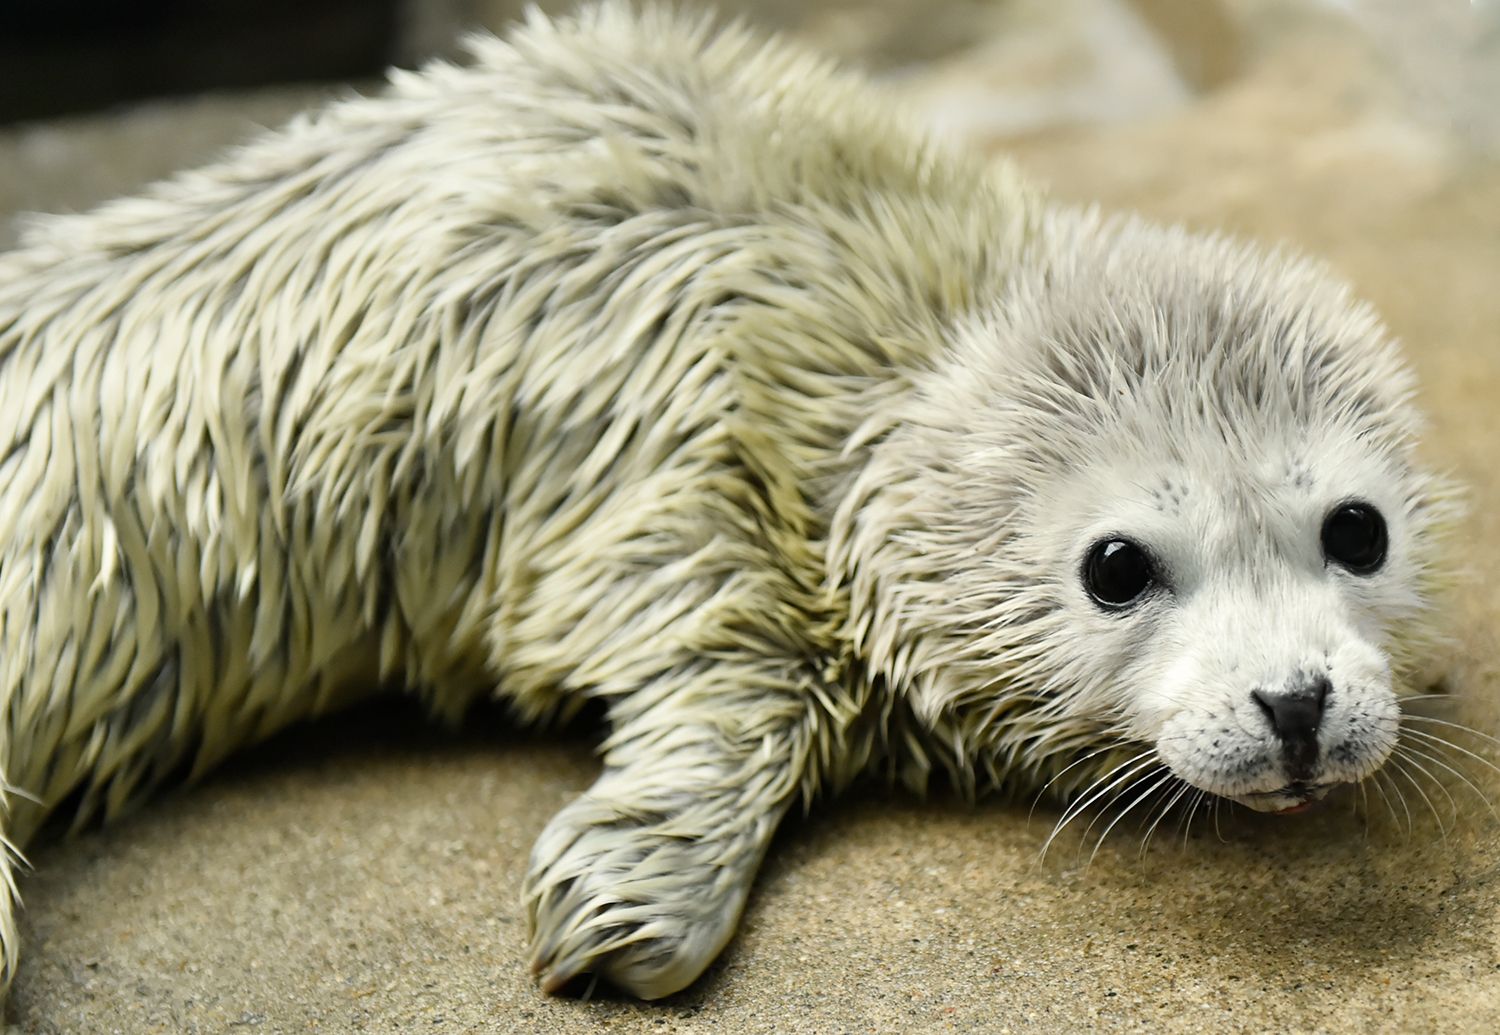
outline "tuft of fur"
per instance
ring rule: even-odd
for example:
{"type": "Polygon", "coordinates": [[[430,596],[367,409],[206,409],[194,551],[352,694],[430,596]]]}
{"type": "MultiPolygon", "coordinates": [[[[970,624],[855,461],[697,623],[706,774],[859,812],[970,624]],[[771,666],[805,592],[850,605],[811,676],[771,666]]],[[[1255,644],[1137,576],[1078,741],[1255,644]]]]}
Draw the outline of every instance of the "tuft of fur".
{"type": "MultiPolygon", "coordinates": [[[[1005,166],[990,167],[932,144],[874,88],[793,47],[667,13],[607,3],[555,24],[535,15],[506,40],[474,39],[471,63],[394,76],[389,91],[309,115],[211,165],[85,215],[40,219],[0,265],[0,757],[8,806],[0,871],[14,899],[13,852],[59,802],[78,800],[77,819],[114,815],[169,777],[200,774],[235,749],[399,678],[447,720],[494,694],[526,721],[564,720],[590,698],[607,703],[602,776],[538,838],[526,887],[536,972],[550,991],[587,972],[648,998],[690,983],[729,940],[770,837],[788,807],[876,770],[921,788],[936,769],[967,790],[1091,787],[1116,759],[1155,749],[1181,779],[1226,795],[1273,789],[1262,767],[1232,786],[1196,726],[1245,707],[1227,672],[1343,657],[1371,688],[1368,729],[1348,719],[1359,767],[1378,766],[1388,703],[1424,657],[1447,490],[1416,461],[1408,375],[1373,317],[1319,270],[1281,254],[1049,204],[1005,166]],[[1178,594],[1131,617],[1100,613],[1078,588],[1080,550],[1126,524],[1162,538],[1178,594]],[[1378,502],[1391,521],[1392,564],[1371,580],[1328,573],[1315,551],[1326,506],[1352,495],[1378,502]]],[[[17,958],[12,908],[0,909],[6,974],[17,958]]]]}

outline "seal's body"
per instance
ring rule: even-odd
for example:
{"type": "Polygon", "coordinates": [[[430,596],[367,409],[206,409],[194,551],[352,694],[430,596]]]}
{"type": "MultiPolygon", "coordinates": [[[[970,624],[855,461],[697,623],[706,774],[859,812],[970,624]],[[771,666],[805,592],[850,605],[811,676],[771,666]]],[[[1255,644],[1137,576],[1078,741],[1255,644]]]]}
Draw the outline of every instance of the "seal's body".
{"type": "MultiPolygon", "coordinates": [[[[683,988],[729,939],[768,838],[791,803],[877,768],[919,787],[938,768],[967,789],[1073,787],[1161,774],[1159,784],[1284,809],[1375,771],[1389,754],[1425,629],[1440,485],[1414,465],[1406,376],[1375,322],[1316,270],[1228,243],[1050,206],[1009,173],[947,153],[889,114],[871,88],[791,48],[608,5],[557,26],[537,19],[507,42],[478,41],[473,64],[398,77],[384,97],[341,103],[142,197],[39,223],[0,265],[0,746],[15,845],[63,799],[111,815],[169,776],[198,773],[240,746],[397,678],[451,718],[483,694],[500,695],[526,720],[565,717],[591,698],[608,707],[603,776],[541,835],[528,882],[536,967],[549,990],[590,971],[648,998],[683,988]]],[[[12,966],[15,932],[7,909],[0,931],[12,966]]]]}

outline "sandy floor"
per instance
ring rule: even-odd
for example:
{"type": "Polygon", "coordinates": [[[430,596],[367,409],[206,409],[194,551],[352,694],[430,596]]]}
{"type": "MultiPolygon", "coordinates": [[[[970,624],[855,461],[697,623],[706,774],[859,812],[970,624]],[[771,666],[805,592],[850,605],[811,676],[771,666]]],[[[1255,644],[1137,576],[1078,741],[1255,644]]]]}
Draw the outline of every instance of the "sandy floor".
{"type": "MultiPolygon", "coordinates": [[[[1466,787],[1429,791],[1446,835],[1410,787],[1411,830],[1374,801],[1372,825],[1345,802],[1296,819],[1241,817],[1162,832],[1142,854],[1137,832],[1107,841],[1089,867],[1071,844],[1039,863],[1038,850],[1057,813],[1000,805],[968,807],[873,794],[829,804],[787,829],[774,848],[738,939],[704,980],[666,1004],[544,999],[525,978],[517,894],[528,845],[551,814],[593,778],[588,734],[527,738],[482,721],[461,737],[421,729],[400,705],[297,731],[116,829],[39,849],[24,888],[26,955],[9,1008],[17,1030],[29,1032],[414,1031],[1082,1031],[1500,1031],[1500,828],[1466,787]]],[[[1462,548],[1474,574],[1456,605],[1453,685],[1468,701],[1459,712],[1493,732],[1500,687],[1495,639],[1500,558],[1500,404],[1500,169],[1396,114],[1365,53],[1316,34],[1263,42],[1232,82],[1155,118],[1008,139],[1003,148],[1062,195],[1294,244],[1325,256],[1372,299],[1408,344],[1433,420],[1431,454],[1473,486],[1473,515],[1462,548]]],[[[90,122],[0,139],[0,208],[81,203],[240,133],[228,106],[205,102],[190,110],[90,122]],[[120,151],[112,173],[79,161],[120,151]]],[[[274,96],[255,102],[266,119],[291,103],[274,96]]],[[[1500,786],[1473,762],[1472,775],[1491,796],[1500,786]]]]}

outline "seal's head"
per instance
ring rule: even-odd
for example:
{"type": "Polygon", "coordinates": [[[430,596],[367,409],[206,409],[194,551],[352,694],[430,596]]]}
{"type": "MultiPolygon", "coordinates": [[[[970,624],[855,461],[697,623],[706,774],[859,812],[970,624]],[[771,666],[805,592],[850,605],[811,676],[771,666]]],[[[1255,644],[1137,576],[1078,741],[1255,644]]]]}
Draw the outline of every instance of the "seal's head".
{"type": "Polygon", "coordinates": [[[1215,238],[1059,212],[1039,232],[1035,254],[991,313],[961,330],[950,360],[932,373],[865,473],[855,546],[868,570],[855,585],[856,630],[868,660],[908,694],[913,713],[931,734],[927,751],[964,779],[1020,773],[1039,783],[1081,757],[1060,786],[1129,781],[1147,774],[1270,812],[1297,809],[1338,784],[1361,780],[1379,769],[1396,746],[1402,707],[1435,643],[1429,624],[1438,569],[1437,538],[1452,509],[1451,493],[1413,454],[1419,419],[1411,401],[1411,377],[1373,315],[1312,265],[1215,238]]]}

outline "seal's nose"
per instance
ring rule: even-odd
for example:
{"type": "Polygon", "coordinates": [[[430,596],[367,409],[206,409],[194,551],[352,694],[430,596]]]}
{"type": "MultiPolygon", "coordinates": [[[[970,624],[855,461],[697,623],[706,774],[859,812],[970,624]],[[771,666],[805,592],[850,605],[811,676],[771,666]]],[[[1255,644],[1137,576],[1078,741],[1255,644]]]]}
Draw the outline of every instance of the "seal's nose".
{"type": "Polygon", "coordinates": [[[1252,697],[1266,716],[1283,747],[1286,764],[1293,779],[1309,779],[1318,754],[1316,736],[1331,685],[1326,676],[1319,676],[1304,685],[1281,695],[1258,690],[1252,691],[1252,697]]]}

